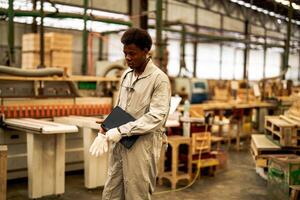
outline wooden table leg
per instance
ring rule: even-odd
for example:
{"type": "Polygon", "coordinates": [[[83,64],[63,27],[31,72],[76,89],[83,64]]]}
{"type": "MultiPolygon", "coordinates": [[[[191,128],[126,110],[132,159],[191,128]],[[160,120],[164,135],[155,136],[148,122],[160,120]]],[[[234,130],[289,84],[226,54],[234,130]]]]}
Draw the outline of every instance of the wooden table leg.
{"type": "Polygon", "coordinates": [[[6,200],[7,180],[7,146],[1,146],[0,144],[0,200],[6,200]]]}
{"type": "Polygon", "coordinates": [[[238,123],[238,128],[236,138],[236,150],[239,151],[240,149],[240,132],[242,129],[242,123],[240,120],[238,123]]]}
{"type": "Polygon", "coordinates": [[[27,132],[27,148],[28,170],[28,186],[29,198],[38,198],[49,195],[56,195],[63,194],[65,190],[65,134],[39,134],[27,132]]]}
{"type": "Polygon", "coordinates": [[[172,185],[172,189],[176,189],[177,176],[178,164],[178,150],[179,146],[178,145],[174,145],[173,147],[172,145],[172,179],[171,183],[172,185]]]}
{"type": "Polygon", "coordinates": [[[97,135],[98,131],[94,130],[90,128],[80,128],[80,132],[81,130],[83,134],[84,152],[84,181],[85,187],[89,189],[98,187],[104,185],[106,180],[107,174],[108,163],[107,152],[102,155],[97,157],[91,155],[89,151],[90,147],[92,144],[97,135]]]}

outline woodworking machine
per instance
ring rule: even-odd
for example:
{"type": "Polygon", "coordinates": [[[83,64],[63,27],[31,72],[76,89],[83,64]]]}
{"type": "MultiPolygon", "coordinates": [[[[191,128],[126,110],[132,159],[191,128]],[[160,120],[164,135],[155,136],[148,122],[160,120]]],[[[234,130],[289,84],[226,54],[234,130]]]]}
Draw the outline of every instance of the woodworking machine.
{"type": "MultiPolygon", "coordinates": [[[[21,131],[11,129],[5,124],[5,120],[14,119],[30,118],[51,121],[53,121],[53,117],[67,116],[71,115],[90,116],[95,116],[99,117],[110,113],[112,106],[112,97],[82,97],[78,91],[77,87],[74,82],[79,81],[93,82],[97,83],[102,82],[115,82],[119,79],[106,79],[102,77],[83,77],[78,76],[68,77],[64,76],[63,71],[56,69],[24,70],[8,67],[4,67],[0,66],[0,113],[1,119],[0,126],[0,144],[8,145],[8,179],[18,178],[27,176],[27,164],[26,135],[21,131]]],[[[82,134],[66,134],[66,171],[83,169],[83,161],[82,134]]]]}

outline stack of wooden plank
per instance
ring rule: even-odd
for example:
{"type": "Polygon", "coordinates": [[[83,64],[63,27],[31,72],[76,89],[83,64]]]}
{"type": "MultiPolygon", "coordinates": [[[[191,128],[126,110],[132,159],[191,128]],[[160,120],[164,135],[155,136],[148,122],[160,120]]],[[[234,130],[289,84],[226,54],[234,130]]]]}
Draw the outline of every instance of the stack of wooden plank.
{"type": "MultiPolygon", "coordinates": [[[[73,40],[73,36],[69,34],[51,32],[45,34],[44,43],[44,61],[45,67],[56,67],[65,69],[68,74],[72,74],[72,65],[73,57],[72,52],[73,40]]],[[[22,69],[36,69],[40,64],[40,35],[31,33],[23,35],[22,42],[22,69]]]]}
{"type": "MultiPolygon", "coordinates": [[[[30,33],[28,34],[24,34],[22,38],[22,68],[25,69],[36,69],[40,64],[40,34],[30,33]]],[[[45,67],[50,67],[50,40],[46,37],[45,36],[44,43],[44,61],[45,67]]]]}
{"type": "Polygon", "coordinates": [[[268,166],[268,159],[273,155],[279,154],[284,152],[281,151],[281,147],[280,146],[275,144],[268,139],[267,139],[265,135],[261,134],[252,134],[251,137],[251,153],[255,162],[256,166],[256,167],[260,167],[265,168],[268,166]]]}

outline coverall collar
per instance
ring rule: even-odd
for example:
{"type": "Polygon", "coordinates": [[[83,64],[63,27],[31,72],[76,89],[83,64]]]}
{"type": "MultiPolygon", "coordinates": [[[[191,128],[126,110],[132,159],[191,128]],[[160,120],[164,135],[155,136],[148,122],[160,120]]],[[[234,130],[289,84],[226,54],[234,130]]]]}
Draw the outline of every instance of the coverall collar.
{"type": "MultiPolygon", "coordinates": [[[[150,59],[147,64],[144,71],[139,77],[138,79],[144,78],[150,75],[154,72],[156,68],[154,67],[155,65],[153,63],[152,59],[150,59]]],[[[131,69],[129,68],[126,73],[125,76],[129,73],[133,73],[133,69],[131,69]]]]}

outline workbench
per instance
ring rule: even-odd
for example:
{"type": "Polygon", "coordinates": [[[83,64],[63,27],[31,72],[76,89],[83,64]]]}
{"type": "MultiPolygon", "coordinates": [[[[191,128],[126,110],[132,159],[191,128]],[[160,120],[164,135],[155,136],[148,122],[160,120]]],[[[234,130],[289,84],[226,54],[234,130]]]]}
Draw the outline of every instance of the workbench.
{"type": "Polygon", "coordinates": [[[98,157],[92,156],[89,151],[89,149],[93,142],[96,137],[100,127],[100,124],[95,123],[97,121],[101,122],[101,119],[95,117],[73,116],[69,116],[67,117],[55,117],[53,121],[57,122],[70,125],[75,125],[79,128],[79,132],[83,135],[84,162],[84,183],[86,188],[90,189],[95,188],[100,186],[104,186],[107,176],[108,154],[106,153],[98,157]]]}
{"type": "MultiPolygon", "coordinates": [[[[201,109],[205,112],[212,111],[219,114],[219,120],[222,121],[224,114],[225,110],[231,110],[234,112],[238,113],[238,115],[239,119],[237,123],[238,131],[237,129],[236,144],[236,148],[239,152],[240,146],[240,140],[244,119],[244,110],[247,109],[258,109],[257,121],[259,122],[263,122],[264,117],[267,113],[266,109],[274,108],[277,106],[276,105],[266,102],[257,101],[253,102],[238,102],[234,101],[226,102],[218,102],[210,101],[210,102],[199,104],[192,104],[190,109],[201,109]]],[[[218,136],[221,137],[222,135],[222,126],[220,126],[219,132],[218,136]]]]}
{"type": "Polygon", "coordinates": [[[65,133],[73,133],[78,131],[77,127],[47,121],[28,118],[21,118],[17,119],[6,119],[5,122],[8,128],[18,130],[26,133],[27,137],[27,153],[28,175],[28,192],[29,198],[38,198],[50,195],[60,195],[64,193],[65,189],[65,133]]]}

